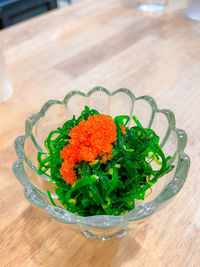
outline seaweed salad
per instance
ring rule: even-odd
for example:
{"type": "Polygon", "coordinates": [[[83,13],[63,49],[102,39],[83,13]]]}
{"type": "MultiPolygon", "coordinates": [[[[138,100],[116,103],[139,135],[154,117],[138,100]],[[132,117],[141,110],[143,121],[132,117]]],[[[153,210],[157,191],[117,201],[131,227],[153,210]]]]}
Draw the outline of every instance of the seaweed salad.
{"type": "MultiPolygon", "coordinates": [[[[136,117],[120,116],[113,118],[107,115],[101,114],[97,111],[86,106],[80,116],[67,121],[62,126],[51,132],[49,134],[45,141],[45,147],[47,151],[38,153],[38,174],[47,174],[50,178],[50,184],[53,188],[60,202],[68,211],[81,216],[104,215],[122,215],[135,208],[135,200],[144,200],[152,191],[152,187],[157,181],[161,177],[172,170],[174,166],[169,164],[170,156],[165,156],[159,144],[159,138],[153,130],[148,128],[144,128],[136,117]],[[135,126],[128,127],[129,120],[133,120],[135,126]]],[[[47,191],[48,196],[53,205],[56,205],[49,191],[47,191]]]]}

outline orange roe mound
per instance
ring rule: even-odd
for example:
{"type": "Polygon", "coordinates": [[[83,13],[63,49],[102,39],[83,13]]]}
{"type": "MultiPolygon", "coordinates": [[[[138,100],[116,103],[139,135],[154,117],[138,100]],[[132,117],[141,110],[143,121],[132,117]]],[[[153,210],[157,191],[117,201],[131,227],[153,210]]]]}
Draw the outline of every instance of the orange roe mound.
{"type": "MultiPolygon", "coordinates": [[[[116,131],[116,126],[111,117],[105,115],[97,114],[99,115],[89,116],[87,120],[83,120],[68,133],[71,138],[68,145],[64,147],[61,151],[61,156],[64,160],[61,165],[60,172],[62,178],[68,183],[72,185],[74,184],[77,178],[73,169],[76,162],[86,161],[89,162],[93,161],[96,158],[105,154],[111,155],[112,150],[113,146],[112,144],[116,139],[117,134],[116,131]]],[[[111,158],[113,155],[111,156],[107,156],[107,160],[111,158]]]]}
{"type": "Polygon", "coordinates": [[[127,134],[126,133],[126,129],[125,126],[121,125],[120,128],[123,135],[127,134]]]}

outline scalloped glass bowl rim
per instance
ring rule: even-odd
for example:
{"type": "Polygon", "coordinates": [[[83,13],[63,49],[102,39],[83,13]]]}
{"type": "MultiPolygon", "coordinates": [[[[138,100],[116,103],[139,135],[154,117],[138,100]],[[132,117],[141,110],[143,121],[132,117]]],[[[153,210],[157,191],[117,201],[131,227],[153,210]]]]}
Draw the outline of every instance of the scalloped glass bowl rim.
{"type": "Polygon", "coordinates": [[[134,94],[129,89],[121,88],[113,92],[110,92],[106,89],[102,87],[95,87],[87,93],[75,90],[68,93],[65,97],[63,101],[55,100],[49,100],[44,104],[39,113],[34,114],[27,119],[25,125],[25,135],[17,137],[15,141],[15,149],[19,159],[13,164],[13,171],[17,179],[21,182],[24,187],[24,194],[28,201],[37,206],[47,211],[49,215],[64,223],[70,224],[83,224],[95,227],[101,227],[106,228],[115,226],[125,222],[137,220],[147,217],[155,211],[161,203],[167,201],[179,192],[183,185],[187,176],[190,164],[190,159],[184,152],[187,140],[187,135],[184,131],[175,127],[175,117],[172,111],[165,109],[158,109],[155,101],[152,97],[145,95],[136,98],[134,94]],[[84,97],[88,97],[99,91],[104,92],[107,96],[112,96],[118,93],[124,93],[130,97],[133,105],[135,101],[141,99],[146,100],[150,105],[152,109],[152,118],[150,124],[152,123],[155,113],[160,112],[166,116],[168,120],[170,131],[172,130],[176,132],[178,140],[178,163],[175,174],[172,180],[161,192],[156,199],[143,205],[137,207],[133,210],[121,216],[117,216],[103,215],[83,217],[74,214],[62,208],[53,206],[44,199],[41,196],[30,182],[23,167],[23,160],[25,159],[24,142],[27,137],[32,135],[32,129],[37,121],[44,116],[49,107],[55,104],[61,104],[66,106],[70,98],[74,95],[80,95],[84,97]]]}

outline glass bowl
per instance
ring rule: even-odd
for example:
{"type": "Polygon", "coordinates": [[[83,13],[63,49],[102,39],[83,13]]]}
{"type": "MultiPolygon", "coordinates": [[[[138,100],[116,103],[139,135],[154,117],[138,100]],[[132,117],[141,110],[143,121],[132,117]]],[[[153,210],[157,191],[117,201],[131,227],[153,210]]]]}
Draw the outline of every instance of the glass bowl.
{"type": "MultiPolygon", "coordinates": [[[[95,87],[86,94],[79,91],[72,91],[66,95],[63,101],[51,100],[44,104],[39,113],[31,115],[25,122],[25,134],[16,138],[15,143],[15,149],[19,159],[13,164],[13,171],[15,175],[24,187],[24,194],[27,200],[34,205],[44,210],[55,219],[66,224],[77,224],[83,233],[88,237],[95,237],[104,240],[109,239],[114,236],[120,237],[125,234],[128,223],[134,221],[139,222],[169,202],[169,200],[179,192],[183,186],[187,176],[190,164],[189,158],[184,152],[187,140],[186,134],[183,130],[175,128],[175,119],[174,115],[170,110],[164,109],[158,109],[155,100],[149,96],[145,96],[135,97],[133,93],[129,90],[124,88],[111,92],[104,88],[100,87],[95,87]],[[65,121],[71,119],[73,114],[79,116],[85,105],[98,110],[100,112],[114,117],[118,115],[127,115],[131,116],[135,115],[140,121],[144,127],[152,128],[160,138],[160,144],[166,156],[171,155],[171,163],[176,166],[172,171],[161,178],[152,187],[152,194],[143,201],[140,200],[136,201],[136,208],[122,216],[115,216],[103,215],[83,217],[73,214],[62,207],[49,183],[49,177],[45,175],[39,175],[37,172],[37,157],[38,151],[45,151],[44,142],[50,131],[55,130],[57,127],[62,126],[65,121]],[[50,191],[54,200],[60,207],[53,206],[49,200],[46,190],[50,191]]],[[[129,122],[130,127],[132,122],[129,122]]]]}

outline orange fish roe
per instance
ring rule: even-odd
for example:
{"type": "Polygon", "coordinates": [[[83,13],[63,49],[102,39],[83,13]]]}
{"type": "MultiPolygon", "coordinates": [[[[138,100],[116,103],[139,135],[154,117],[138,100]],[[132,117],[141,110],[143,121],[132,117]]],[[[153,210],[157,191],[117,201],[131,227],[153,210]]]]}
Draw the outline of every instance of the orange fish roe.
{"type": "MultiPolygon", "coordinates": [[[[85,161],[90,162],[96,159],[98,156],[106,154],[111,155],[112,149],[113,148],[112,144],[116,139],[117,134],[116,131],[116,125],[109,116],[98,114],[99,115],[89,116],[87,120],[83,120],[68,133],[71,138],[68,145],[64,147],[61,152],[61,156],[64,160],[61,165],[60,172],[61,175],[64,180],[71,185],[75,183],[76,179],[77,178],[73,169],[76,161],[77,162],[85,161]]],[[[113,156],[107,156],[107,160],[112,157],[113,156]]]]}
{"type": "Polygon", "coordinates": [[[101,162],[105,164],[106,164],[108,160],[109,160],[114,156],[112,152],[102,155],[102,157],[101,162]]]}
{"type": "Polygon", "coordinates": [[[120,128],[123,135],[127,134],[126,133],[126,129],[125,126],[121,125],[120,128]]]}

